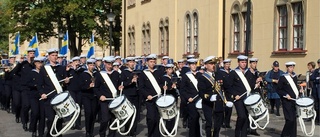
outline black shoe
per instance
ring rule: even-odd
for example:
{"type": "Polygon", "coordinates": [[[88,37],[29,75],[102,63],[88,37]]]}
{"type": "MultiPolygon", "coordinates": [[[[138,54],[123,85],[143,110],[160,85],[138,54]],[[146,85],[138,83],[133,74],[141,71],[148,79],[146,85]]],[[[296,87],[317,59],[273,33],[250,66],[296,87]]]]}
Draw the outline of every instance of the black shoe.
{"type": "Polygon", "coordinates": [[[27,124],[23,124],[23,128],[25,131],[29,131],[28,130],[27,124]]]}
{"type": "Polygon", "coordinates": [[[280,116],[280,113],[278,112],[274,115],[279,116],[280,116]]]}
{"type": "Polygon", "coordinates": [[[270,114],[273,114],[274,112],[273,108],[270,112],[270,114]]]}
{"type": "Polygon", "coordinates": [[[20,123],[20,119],[18,118],[16,118],[16,123],[20,123]]]}
{"type": "Polygon", "coordinates": [[[89,133],[86,133],[86,137],[91,137],[93,136],[89,133]]]}
{"type": "Polygon", "coordinates": [[[36,134],[36,132],[32,132],[32,137],[37,137],[36,134]]]}
{"type": "Polygon", "coordinates": [[[183,122],[183,128],[187,128],[187,120],[186,120],[184,121],[183,122]]]}
{"type": "Polygon", "coordinates": [[[75,129],[80,130],[82,130],[81,126],[77,125],[76,124],[75,129]]]}
{"type": "Polygon", "coordinates": [[[42,134],[40,135],[39,133],[38,137],[44,137],[44,135],[42,134]]]}
{"type": "Polygon", "coordinates": [[[10,113],[10,109],[6,109],[7,113],[10,113]]]}
{"type": "Polygon", "coordinates": [[[260,134],[258,134],[256,130],[252,131],[251,130],[250,134],[256,136],[260,136],[260,134]]]}

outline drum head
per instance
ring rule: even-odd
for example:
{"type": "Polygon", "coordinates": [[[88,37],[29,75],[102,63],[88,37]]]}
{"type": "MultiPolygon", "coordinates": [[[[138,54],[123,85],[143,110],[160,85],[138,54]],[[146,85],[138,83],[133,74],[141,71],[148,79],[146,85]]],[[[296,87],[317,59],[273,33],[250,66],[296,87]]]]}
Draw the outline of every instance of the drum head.
{"type": "Polygon", "coordinates": [[[122,104],[126,98],[123,94],[122,96],[120,96],[116,98],[111,102],[110,101],[109,108],[115,108],[122,104]]]}
{"type": "Polygon", "coordinates": [[[69,93],[65,92],[63,93],[61,93],[55,96],[51,101],[51,105],[57,105],[63,102],[69,97],[69,93]]]}
{"type": "Polygon", "coordinates": [[[196,108],[202,108],[202,99],[199,99],[196,103],[196,108]]]}
{"type": "Polygon", "coordinates": [[[167,107],[174,103],[175,102],[175,98],[174,97],[170,95],[165,95],[167,96],[162,96],[159,98],[158,98],[156,102],[157,106],[162,107],[167,107]]]}
{"type": "Polygon", "coordinates": [[[259,94],[254,94],[249,96],[245,99],[244,104],[250,105],[258,102],[261,98],[259,94]]]}
{"type": "Polygon", "coordinates": [[[305,97],[301,98],[300,98],[296,100],[296,104],[299,106],[302,106],[307,107],[313,104],[314,103],[313,99],[305,97]]]}

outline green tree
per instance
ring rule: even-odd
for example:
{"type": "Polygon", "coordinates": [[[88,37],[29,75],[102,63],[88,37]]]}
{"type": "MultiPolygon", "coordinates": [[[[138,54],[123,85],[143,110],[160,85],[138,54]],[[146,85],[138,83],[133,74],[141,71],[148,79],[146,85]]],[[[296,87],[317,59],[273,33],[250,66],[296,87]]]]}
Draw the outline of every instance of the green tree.
{"type": "MultiPolygon", "coordinates": [[[[82,42],[89,39],[93,30],[96,30],[95,35],[102,40],[106,41],[110,40],[107,36],[109,26],[106,22],[106,12],[100,12],[103,11],[108,11],[111,7],[119,20],[120,20],[121,6],[121,0],[31,0],[13,0],[15,1],[6,2],[7,7],[5,10],[6,14],[0,17],[0,23],[5,22],[8,26],[0,32],[7,32],[3,35],[6,35],[20,31],[21,37],[21,41],[30,40],[35,33],[37,33],[40,42],[47,42],[50,37],[58,37],[56,30],[59,32],[65,32],[67,29],[69,33],[69,48],[72,56],[78,55],[82,52],[81,47],[87,42],[82,42]]],[[[120,23],[118,20],[114,28],[114,43],[119,44],[115,47],[119,47],[120,43],[115,41],[119,41],[121,27],[119,29],[120,23]]]]}

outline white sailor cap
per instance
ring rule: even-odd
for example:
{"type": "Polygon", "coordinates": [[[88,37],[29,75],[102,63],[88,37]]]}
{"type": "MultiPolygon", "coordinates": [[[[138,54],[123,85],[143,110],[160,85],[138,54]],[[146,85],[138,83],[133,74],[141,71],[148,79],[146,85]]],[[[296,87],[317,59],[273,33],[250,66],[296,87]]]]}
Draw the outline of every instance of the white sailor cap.
{"type": "Polygon", "coordinates": [[[237,57],[238,61],[247,61],[248,57],[243,55],[240,55],[237,57]]]}
{"type": "Polygon", "coordinates": [[[291,61],[290,62],[286,62],[285,64],[288,68],[290,66],[295,66],[297,64],[295,62],[291,61]]]}
{"type": "Polygon", "coordinates": [[[87,60],[86,63],[89,64],[94,64],[96,60],[91,58],[87,60]]]}
{"type": "Polygon", "coordinates": [[[157,56],[156,54],[151,54],[147,56],[146,59],[149,60],[156,60],[157,56]]]}
{"type": "Polygon", "coordinates": [[[227,59],[223,60],[223,63],[230,63],[231,61],[231,59],[227,59]]]}
{"type": "Polygon", "coordinates": [[[80,60],[80,57],[76,56],[71,59],[73,61],[80,60]]]}
{"type": "Polygon", "coordinates": [[[181,59],[176,62],[180,63],[183,63],[184,61],[185,60],[181,59]]]}
{"type": "Polygon", "coordinates": [[[95,56],[94,55],[89,58],[91,59],[95,59],[95,56]]]}
{"type": "Polygon", "coordinates": [[[189,56],[188,54],[187,59],[190,59],[196,57],[192,54],[190,55],[189,56]]]}
{"type": "Polygon", "coordinates": [[[113,56],[106,56],[108,57],[104,57],[103,60],[104,62],[111,63],[115,61],[113,60],[115,60],[113,56]]]}
{"type": "Polygon", "coordinates": [[[141,59],[141,56],[135,56],[135,59],[141,59]]]}
{"type": "Polygon", "coordinates": [[[217,57],[213,56],[209,56],[205,58],[204,61],[205,64],[213,64],[217,63],[216,59],[215,58],[217,57]]]}
{"type": "Polygon", "coordinates": [[[70,60],[67,62],[71,63],[74,61],[70,60]]]}
{"type": "Polygon", "coordinates": [[[27,52],[35,52],[37,50],[34,48],[29,48],[31,47],[27,48],[27,52]]]}
{"type": "Polygon", "coordinates": [[[187,61],[189,64],[193,64],[197,63],[198,59],[190,58],[192,59],[188,59],[187,61]]]}
{"type": "Polygon", "coordinates": [[[43,62],[44,60],[44,58],[38,57],[36,57],[36,59],[35,57],[33,61],[36,62],[43,62]]]}
{"type": "Polygon", "coordinates": [[[11,56],[8,57],[10,58],[16,58],[16,56],[15,55],[11,55],[11,56]]]}
{"type": "Polygon", "coordinates": [[[250,64],[252,62],[258,62],[258,58],[250,58],[249,60],[250,64]]]}
{"type": "Polygon", "coordinates": [[[86,58],[86,55],[80,55],[80,58],[86,58]]]}
{"type": "Polygon", "coordinates": [[[100,57],[96,57],[95,60],[98,61],[102,61],[102,58],[100,57]]]}
{"type": "Polygon", "coordinates": [[[205,70],[205,66],[201,66],[200,68],[201,70],[205,70]]]}
{"type": "Polygon", "coordinates": [[[164,56],[163,55],[162,60],[165,59],[169,59],[169,56],[164,56]]]}
{"type": "Polygon", "coordinates": [[[123,57],[119,56],[115,56],[115,59],[121,59],[123,57]]]}
{"type": "Polygon", "coordinates": [[[2,54],[2,56],[9,56],[7,55],[9,54],[6,53],[2,54]]]}
{"type": "Polygon", "coordinates": [[[167,64],[166,63],[165,68],[173,68],[175,66],[172,64],[167,64]]]}
{"type": "Polygon", "coordinates": [[[58,53],[58,58],[63,58],[64,56],[65,55],[59,54],[58,53]]]}
{"type": "Polygon", "coordinates": [[[119,66],[120,65],[119,62],[115,62],[114,61],[113,66],[119,66]]]}
{"type": "Polygon", "coordinates": [[[54,53],[58,53],[60,51],[56,48],[51,48],[47,50],[48,55],[49,54],[54,53]]]}
{"type": "Polygon", "coordinates": [[[66,53],[65,55],[62,56],[66,58],[67,56],[67,55],[66,53]]]}
{"type": "Polygon", "coordinates": [[[127,57],[126,59],[127,63],[129,61],[135,61],[135,57],[127,57]]]}

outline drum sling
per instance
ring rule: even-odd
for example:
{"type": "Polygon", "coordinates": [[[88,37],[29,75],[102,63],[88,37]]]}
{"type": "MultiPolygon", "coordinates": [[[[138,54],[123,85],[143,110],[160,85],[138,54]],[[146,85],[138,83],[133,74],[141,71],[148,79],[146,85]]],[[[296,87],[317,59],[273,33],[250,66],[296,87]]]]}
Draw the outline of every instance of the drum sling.
{"type": "Polygon", "coordinates": [[[48,75],[56,90],[58,94],[63,91],[61,86],[54,72],[53,71],[51,66],[49,65],[48,65],[44,66],[44,67],[48,75]]]}
{"type": "Polygon", "coordinates": [[[197,86],[198,82],[196,78],[195,79],[195,75],[194,77],[192,73],[186,73],[187,76],[191,81],[197,91],[198,91],[198,87],[197,86]]]}
{"type": "Polygon", "coordinates": [[[298,90],[295,85],[293,80],[289,74],[285,74],[284,77],[286,78],[290,85],[296,96],[297,99],[299,94],[298,90]]]}
{"type": "Polygon", "coordinates": [[[112,95],[114,99],[117,95],[117,91],[111,80],[106,71],[101,71],[100,73],[102,77],[106,83],[108,87],[112,94],[112,95]]]}
{"type": "Polygon", "coordinates": [[[145,70],[143,71],[150,81],[153,87],[157,93],[158,96],[161,95],[161,89],[159,85],[154,77],[150,71],[145,70]]]}
{"type": "Polygon", "coordinates": [[[251,91],[251,88],[247,80],[241,70],[237,69],[235,69],[235,71],[240,78],[245,87],[247,91],[247,96],[249,96],[251,91]]]}

